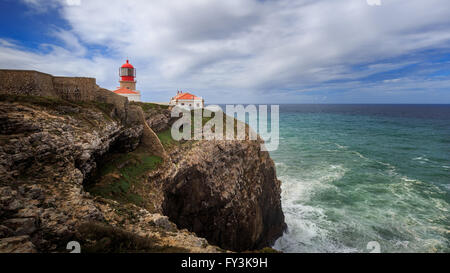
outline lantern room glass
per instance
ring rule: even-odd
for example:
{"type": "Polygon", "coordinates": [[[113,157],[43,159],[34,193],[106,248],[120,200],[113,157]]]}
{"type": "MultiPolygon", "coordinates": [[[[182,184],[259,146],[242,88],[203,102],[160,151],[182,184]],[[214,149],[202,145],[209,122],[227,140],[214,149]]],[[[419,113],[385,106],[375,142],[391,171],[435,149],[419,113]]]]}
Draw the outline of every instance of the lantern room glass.
{"type": "Polygon", "coordinates": [[[136,70],[133,68],[120,68],[120,76],[123,77],[136,77],[136,70]]]}

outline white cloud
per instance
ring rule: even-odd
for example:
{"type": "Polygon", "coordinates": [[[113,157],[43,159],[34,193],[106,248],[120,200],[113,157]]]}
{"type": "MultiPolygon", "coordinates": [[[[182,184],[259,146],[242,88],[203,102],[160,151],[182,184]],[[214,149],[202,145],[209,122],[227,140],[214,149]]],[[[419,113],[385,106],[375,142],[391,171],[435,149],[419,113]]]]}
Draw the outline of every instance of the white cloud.
{"type": "Polygon", "coordinates": [[[410,61],[391,64],[386,60],[422,50],[449,47],[450,33],[450,7],[447,0],[409,0],[383,1],[383,5],[376,7],[367,5],[366,0],[295,0],[265,1],[247,0],[212,1],[208,0],[178,1],[145,0],[127,1],[118,0],[102,1],[97,0],[81,1],[80,5],[67,5],[66,1],[23,0],[33,7],[42,9],[58,6],[64,19],[68,21],[71,29],[57,30],[53,33],[65,43],[65,47],[55,47],[45,55],[27,52],[19,48],[1,45],[10,51],[17,50],[17,57],[0,54],[0,65],[4,64],[6,58],[17,66],[27,66],[25,59],[29,58],[36,69],[72,74],[93,73],[102,85],[111,88],[116,85],[117,67],[128,56],[138,69],[138,87],[149,94],[144,98],[160,100],[171,95],[167,92],[179,89],[194,89],[201,95],[217,102],[225,94],[229,100],[244,98],[251,101],[265,92],[288,89],[301,90],[329,81],[346,79],[355,80],[359,78],[409,65],[410,61]],[[87,46],[103,46],[108,54],[100,53],[87,57],[87,46]],[[364,69],[354,70],[353,67],[363,65],[364,69]],[[87,65],[90,72],[84,72],[87,65]]]}
{"type": "Polygon", "coordinates": [[[77,36],[75,35],[71,32],[66,30],[59,29],[52,31],[52,35],[63,42],[64,42],[65,48],[66,49],[70,51],[73,55],[82,57],[82,56],[86,55],[87,51],[86,47],[81,44],[77,36]]]}

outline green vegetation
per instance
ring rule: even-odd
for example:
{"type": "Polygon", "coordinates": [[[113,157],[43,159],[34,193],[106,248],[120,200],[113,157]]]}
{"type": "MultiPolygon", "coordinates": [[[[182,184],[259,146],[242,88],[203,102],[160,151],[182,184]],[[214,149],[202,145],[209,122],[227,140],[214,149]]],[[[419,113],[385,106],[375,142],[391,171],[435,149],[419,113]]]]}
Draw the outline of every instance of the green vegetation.
{"type": "Polygon", "coordinates": [[[141,206],[143,202],[143,198],[138,189],[145,182],[146,174],[155,169],[163,160],[159,157],[151,155],[140,149],[129,153],[121,154],[114,154],[110,156],[100,168],[93,182],[87,188],[92,194],[124,203],[132,203],[136,205],[141,206]]]}
{"type": "Polygon", "coordinates": [[[101,223],[85,223],[80,225],[77,231],[76,239],[83,246],[82,251],[85,253],[184,253],[189,251],[187,249],[165,245],[161,244],[158,238],[152,237],[143,237],[127,231],[123,229],[114,227],[101,223]]]}
{"type": "Polygon", "coordinates": [[[150,110],[167,109],[168,109],[168,105],[162,105],[153,103],[135,102],[130,102],[131,105],[137,105],[141,107],[144,112],[148,112],[150,110]]]}
{"type": "Polygon", "coordinates": [[[29,95],[18,95],[4,94],[0,94],[0,101],[9,102],[16,102],[25,103],[29,104],[36,105],[52,109],[56,109],[60,106],[75,106],[74,104],[67,101],[62,100],[62,99],[50,97],[35,96],[29,95]]]}
{"type": "Polygon", "coordinates": [[[106,119],[108,120],[112,120],[111,115],[115,107],[113,104],[100,102],[94,101],[89,101],[85,102],[76,102],[74,103],[82,107],[89,108],[95,108],[101,111],[106,119]]]}
{"type": "Polygon", "coordinates": [[[43,107],[52,110],[56,111],[60,114],[65,114],[74,116],[78,116],[82,117],[84,111],[77,111],[76,108],[87,108],[99,110],[103,113],[106,119],[111,120],[111,114],[114,108],[113,104],[98,102],[94,101],[84,102],[75,102],[64,100],[59,98],[51,97],[38,96],[26,95],[22,95],[0,94],[0,101],[25,104],[43,107]],[[63,108],[68,108],[72,108],[72,111],[63,108]]]}
{"type": "Polygon", "coordinates": [[[171,129],[167,129],[169,130],[166,130],[157,134],[157,135],[165,149],[166,149],[177,143],[172,137],[171,133],[171,129]]]}
{"type": "MultiPolygon", "coordinates": [[[[223,114],[223,124],[222,122],[223,130],[223,134],[225,138],[227,126],[227,117],[228,117],[224,112],[223,114]]],[[[212,114],[212,117],[204,117],[205,113],[204,115],[205,110],[203,108],[202,117],[202,126],[205,126],[206,123],[212,119],[213,119],[214,114],[212,114]]],[[[191,111],[191,126],[192,138],[194,135],[194,111],[191,111]]],[[[234,120],[233,127],[234,125],[234,133],[236,136],[237,132],[238,123],[240,123],[240,121],[235,118],[233,118],[234,120]]],[[[246,136],[248,136],[248,133],[249,127],[247,123],[244,123],[245,128],[246,136]]],[[[213,126],[212,131],[215,131],[215,129],[213,126]]]]}
{"type": "MultiPolygon", "coordinates": [[[[179,145],[184,142],[180,142],[176,141],[172,138],[171,132],[171,129],[170,129],[157,133],[157,135],[165,149],[171,148],[175,145],[179,145]]],[[[191,111],[191,133],[192,139],[194,136],[194,111],[191,111]]],[[[227,122],[226,124],[227,115],[224,115],[223,120],[223,127],[224,137],[226,133],[227,122]]],[[[206,126],[204,125],[214,117],[202,117],[202,126],[206,126]]],[[[239,121],[236,119],[234,119],[234,133],[237,134],[237,125],[239,121]]],[[[249,125],[245,124],[246,132],[247,137],[248,135],[249,125]]],[[[211,129],[214,131],[215,129],[216,128],[211,129]]]]}

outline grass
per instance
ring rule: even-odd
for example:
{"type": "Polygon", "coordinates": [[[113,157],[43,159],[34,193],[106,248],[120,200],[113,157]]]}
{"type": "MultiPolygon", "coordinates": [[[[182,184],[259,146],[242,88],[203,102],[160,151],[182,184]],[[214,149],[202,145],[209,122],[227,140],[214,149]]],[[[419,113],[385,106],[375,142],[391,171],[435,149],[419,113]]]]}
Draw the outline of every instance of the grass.
{"type": "Polygon", "coordinates": [[[141,107],[144,112],[148,112],[150,110],[164,109],[168,109],[168,105],[162,105],[153,103],[135,102],[130,102],[131,105],[137,105],[141,107]]]}
{"type": "Polygon", "coordinates": [[[41,106],[52,109],[56,109],[60,106],[76,106],[76,105],[67,101],[58,98],[48,97],[37,96],[27,95],[18,95],[4,94],[0,94],[0,101],[9,102],[13,103],[16,102],[24,103],[41,106]]]}
{"type": "Polygon", "coordinates": [[[148,154],[140,149],[129,153],[121,154],[112,154],[99,169],[96,176],[94,177],[94,181],[87,186],[87,190],[93,194],[106,198],[115,200],[122,203],[132,203],[139,206],[143,206],[143,198],[137,189],[146,181],[146,174],[157,168],[162,161],[160,157],[148,154]]]}
{"type": "MultiPolygon", "coordinates": [[[[180,145],[187,142],[183,141],[185,142],[180,142],[173,139],[171,133],[171,129],[170,129],[157,133],[158,137],[165,149],[167,149],[171,148],[176,145],[180,145]]],[[[191,111],[191,142],[194,141],[194,134],[195,136],[194,127],[194,111],[191,111]]],[[[223,134],[225,140],[226,133],[227,123],[226,121],[227,117],[224,113],[223,120],[223,134]]],[[[202,117],[202,128],[209,121],[214,117],[202,117]]],[[[236,136],[237,134],[238,120],[234,118],[234,135],[236,136]]],[[[244,122],[246,139],[248,139],[249,129],[249,125],[245,123],[244,122]]],[[[213,132],[216,128],[212,128],[213,132]]]]}
{"type": "Polygon", "coordinates": [[[156,134],[164,147],[166,149],[172,146],[177,143],[172,137],[171,133],[171,129],[169,129],[162,132],[156,134]]]}

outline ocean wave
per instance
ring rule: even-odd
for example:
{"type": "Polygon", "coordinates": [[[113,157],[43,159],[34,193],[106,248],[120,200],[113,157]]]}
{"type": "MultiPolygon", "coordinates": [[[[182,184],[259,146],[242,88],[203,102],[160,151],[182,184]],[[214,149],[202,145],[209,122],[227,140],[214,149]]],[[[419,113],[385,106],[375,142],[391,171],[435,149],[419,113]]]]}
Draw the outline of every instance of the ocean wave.
{"type": "Polygon", "coordinates": [[[282,162],[275,162],[275,166],[278,167],[286,167],[287,166],[286,163],[282,162]]]}
{"type": "Polygon", "coordinates": [[[288,229],[274,244],[272,248],[285,252],[356,252],[356,249],[347,247],[338,243],[330,237],[329,230],[322,228],[332,226],[332,223],[328,221],[323,210],[319,208],[311,206],[298,204],[291,204],[283,207],[284,212],[288,229]]]}
{"type": "Polygon", "coordinates": [[[344,146],[337,143],[333,143],[340,149],[347,149],[348,147],[349,146],[344,146]]]}
{"type": "Polygon", "coordinates": [[[420,164],[424,164],[432,162],[429,159],[424,156],[419,156],[414,158],[411,160],[419,162],[420,164]]]}
{"type": "Polygon", "coordinates": [[[422,181],[416,179],[412,179],[405,176],[401,176],[403,177],[400,177],[400,179],[406,182],[409,182],[422,183],[422,181]]]}
{"type": "MultiPolygon", "coordinates": [[[[337,164],[331,164],[329,165],[323,165],[305,174],[305,178],[294,177],[286,174],[279,177],[282,182],[282,196],[283,210],[288,228],[287,232],[275,242],[273,248],[286,252],[355,252],[356,249],[347,247],[338,243],[332,239],[325,227],[329,227],[334,225],[327,219],[323,209],[315,206],[306,205],[311,199],[314,193],[335,188],[332,182],[341,178],[348,170],[341,165],[337,164]]],[[[281,163],[276,166],[282,166],[286,164],[281,163]]]]}
{"type": "Polygon", "coordinates": [[[361,158],[363,159],[370,160],[368,158],[364,156],[360,153],[356,151],[352,151],[353,153],[357,155],[361,158]]]}
{"type": "Polygon", "coordinates": [[[421,156],[413,158],[413,160],[418,160],[429,161],[429,159],[425,157],[421,156]]]}

